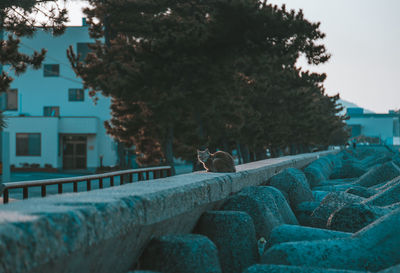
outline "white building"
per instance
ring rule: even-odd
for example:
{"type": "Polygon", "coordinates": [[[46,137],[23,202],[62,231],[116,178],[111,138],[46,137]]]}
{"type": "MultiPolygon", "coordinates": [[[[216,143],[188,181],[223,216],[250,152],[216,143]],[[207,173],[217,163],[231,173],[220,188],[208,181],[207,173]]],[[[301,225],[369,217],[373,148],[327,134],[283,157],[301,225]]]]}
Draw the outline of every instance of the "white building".
{"type": "MultiPolygon", "coordinates": [[[[110,99],[100,95],[96,105],[88,94],[88,90],[83,90],[82,80],[78,79],[70,66],[66,51],[71,44],[77,52],[84,56],[88,51],[87,44],[95,42],[89,37],[87,27],[83,26],[79,27],[67,27],[64,35],[55,37],[49,32],[39,29],[33,38],[21,38],[20,51],[31,55],[34,50],[40,51],[43,47],[47,49],[47,53],[41,69],[37,70],[30,69],[25,73],[15,78],[10,91],[2,97],[1,104],[5,112],[7,127],[3,130],[9,132],[10,138],[9,148],[10,163],[16,167],[38,164],[42,167],[51,167],[61,169],[87,169],[92,170],[100,166],[114,166],[117,161],[117,145],[106,133],[103,122],[110,119],[110,99]]],[[[8,67],[4,65],[3,70],[8,71],[8,67]]]]}
{"type": "Polygon", "coordinates": [[[380,142],[389,145],[400,145],[400,123],[399,119],[400,117],[399,113],[391,112],[387,114],[365,113],[362,108],[348,108],[347,114],[350,118],[346,121],[347,125],[351,128],[351,133],[352,137],[358,137],[363,136],[376,139],[380,142]]]}

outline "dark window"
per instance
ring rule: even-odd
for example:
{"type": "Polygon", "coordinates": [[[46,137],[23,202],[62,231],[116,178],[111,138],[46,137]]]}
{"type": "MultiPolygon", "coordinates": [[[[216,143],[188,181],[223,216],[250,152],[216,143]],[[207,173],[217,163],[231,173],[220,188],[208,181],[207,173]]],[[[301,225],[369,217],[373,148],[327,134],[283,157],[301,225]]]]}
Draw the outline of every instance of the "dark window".
{"type": "Polygon", "coordinates": [[[72,88],[68,90],[68,93],[69,101],[84,101],[84,91],[85,90],[81,89],[72,88]]]}
{"type": "Polygon", "coordinates": [[[40,156],[41,154],[41,134],[39,133],[17,133],[16,136],[16,155],[19,156],[40,156]]]}
{"type": "Polygon", "coordinates": [[[57,106],[46,106],[42,109],[44,109],[43,114],[43,116],[56,117],[60,116],[59,115],[59,107],[57,106]]]}
{"type": "Polygon", "coordinates": [[[77,52],[79,56],[79,60],[81,61],[85,61],[85,59],[88,53],[89,53],[93,50],[89,48],[90,43],[77,43],[77,52]]]}
{"type": "Polygon", "coordinates": [[[44,67],[44,77],[58,77],[59,75],[59,64],[45,64],[44,67]]]}
{"type": "Polygon", "coordinates": [[[11,89],[6,92],[6,110],[18,110],[18,90],[16,89],[11,89]]]}

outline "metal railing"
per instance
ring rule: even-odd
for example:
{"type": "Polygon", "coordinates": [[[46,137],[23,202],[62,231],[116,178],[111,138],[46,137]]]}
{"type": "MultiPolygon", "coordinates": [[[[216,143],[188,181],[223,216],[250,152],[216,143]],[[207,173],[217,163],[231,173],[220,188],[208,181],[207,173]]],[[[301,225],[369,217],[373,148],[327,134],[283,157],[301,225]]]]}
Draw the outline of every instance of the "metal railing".
{"type": "Polygon", "coordinates": [[[162,178],[171,176],[171,166],[164,166],[162,167],[158,167],[135,169],[111,172],[107,173],[90,175],[66,178],[62,178],[30,181],[12,182],[4,183],[3,198],[3,202],[4,204],[9,202],[10,189],[22,189],[23,199],[28,199],[28,189],[32,187],[41,187],[41,196],[44,197],[47,195],[46,188],[51,185],[58,185],[58,194],[63,194],[63,184],[73,183],[73,192],[78,192],[78,183],[82,182],[86,182],[86,191],[90,191],[92,188],[92,183],[98,182],[99,189],[102,189],[104,180],[108,178],[110,187],[116,186],[115,185],[114,177],[119,177],[119,185],[123,185],[125,183],[132,183],[134,180],[134,174],[137,174],[137,181],[149,180],[152,173],[152,179],[162,178]]]}

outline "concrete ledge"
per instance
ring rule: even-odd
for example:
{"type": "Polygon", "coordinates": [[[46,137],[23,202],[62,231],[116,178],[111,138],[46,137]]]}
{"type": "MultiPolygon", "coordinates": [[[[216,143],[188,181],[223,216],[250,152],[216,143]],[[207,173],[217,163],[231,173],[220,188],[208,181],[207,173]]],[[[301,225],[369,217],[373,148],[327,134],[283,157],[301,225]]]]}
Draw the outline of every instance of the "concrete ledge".
{"type": "Polygon", "coordinates": [[[120,186],[88,192],[66,194],[44,198],[38,198],[2,205],[0,211],[0,272],[98,272],[109,272],[124,273],[133,268],[145,246],[153,236],[191,232],[202,213],[211,209],[217,209],[226,198],[245,187],[262,184],[273,175],[288,167],[302,168],[317,158],[337,151],[323,152],[271,159],[237,166],[237,173],[211,173],[199,172],[120,186]]]}

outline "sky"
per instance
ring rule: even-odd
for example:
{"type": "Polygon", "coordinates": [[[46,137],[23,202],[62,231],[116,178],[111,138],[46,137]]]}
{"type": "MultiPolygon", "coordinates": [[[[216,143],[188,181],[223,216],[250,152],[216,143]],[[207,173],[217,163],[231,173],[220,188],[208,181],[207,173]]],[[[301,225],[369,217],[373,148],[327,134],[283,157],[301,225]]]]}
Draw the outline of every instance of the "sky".
{"type": "MultiPolygon", "coordinates": [[[[288,9],[303,10],[304,17],[312,22],[321,22],[320,30],[326,34],[325,39],[321,41],[332,56],[327,63],[316,66],[309,66],[305,60],[299,60],[298,64],[306,70],[327,73],[327,78],[325,82],[326,94],[333,95],[339,93],[341,98],[378,113],[386,113],[392,109],[400,110],[400,17],[398,13],[400,9],[400,0],[386,0],[382,1],[374,0],[269,0],[268,3],[280,5],[285,4],[288,9]]],[[[67,7],[70,11],[70,25],[80,25],[83,15],[81,11],[84,1],[76,0],[67,2],[67,7]]]]}

